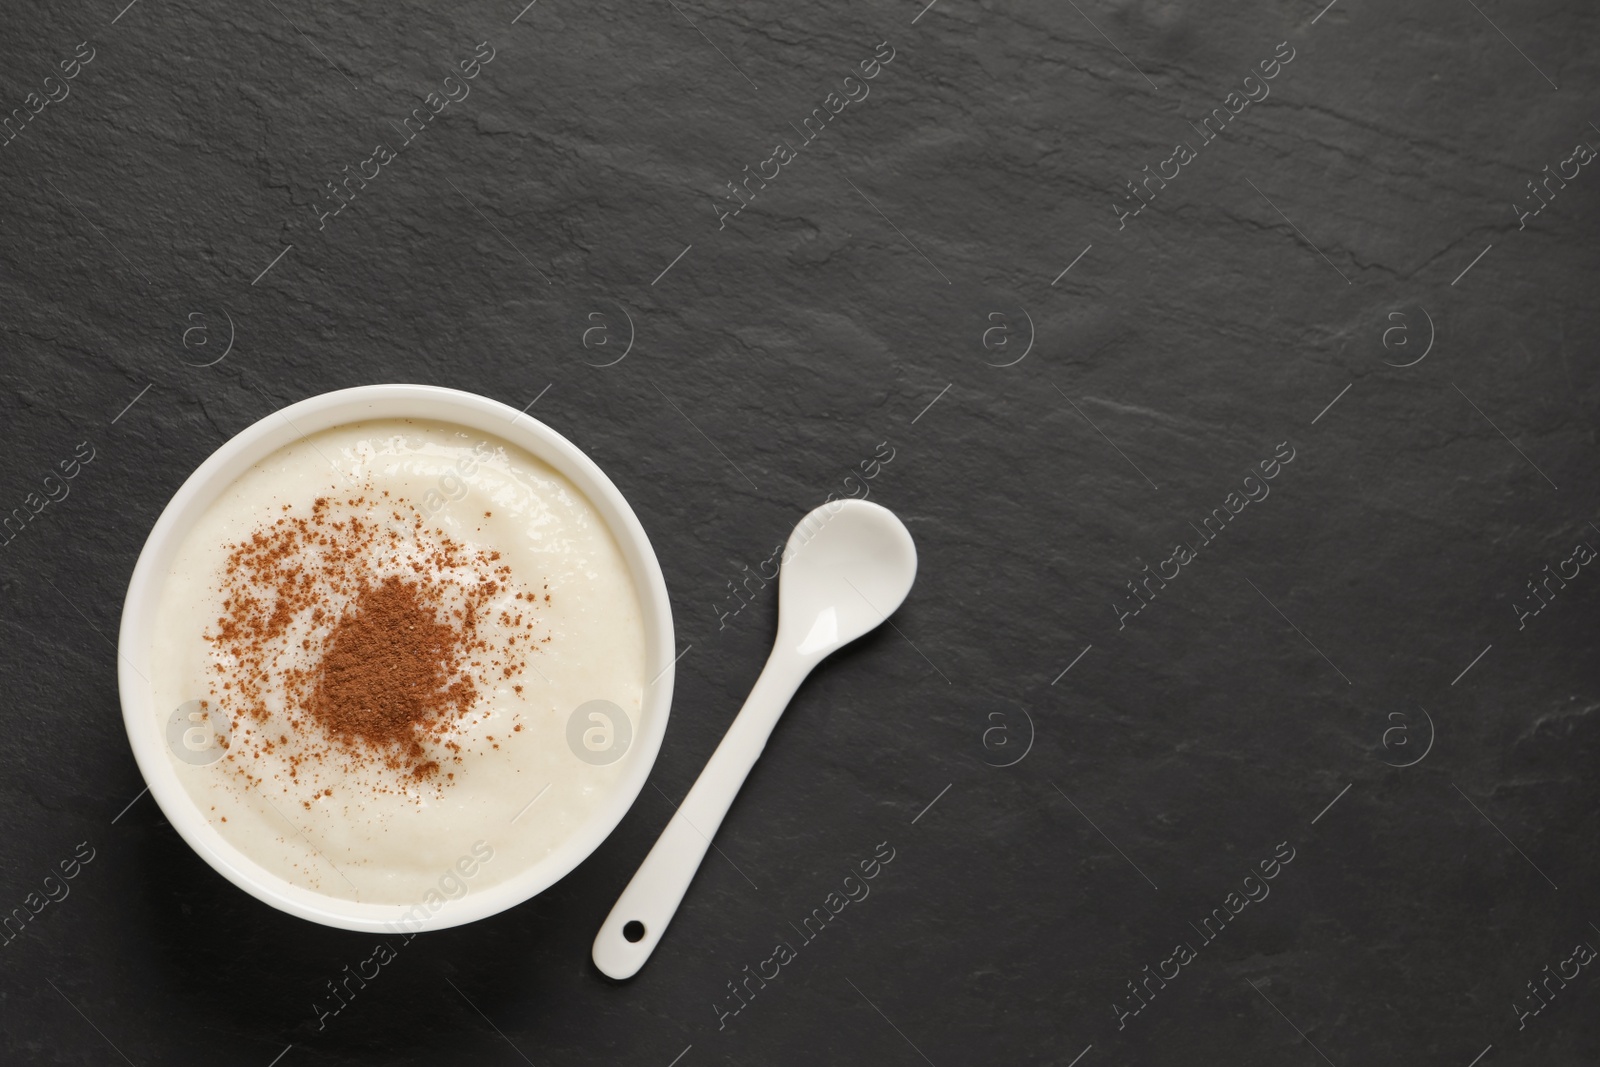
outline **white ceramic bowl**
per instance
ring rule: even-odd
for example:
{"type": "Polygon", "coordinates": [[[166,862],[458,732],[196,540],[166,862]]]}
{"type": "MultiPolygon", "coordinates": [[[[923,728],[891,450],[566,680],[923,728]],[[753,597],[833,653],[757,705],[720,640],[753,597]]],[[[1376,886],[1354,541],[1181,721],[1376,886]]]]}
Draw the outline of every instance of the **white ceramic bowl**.
{"type": "Polygon", "coordinates": [[[179,779],[166,740],[167,709],[154,708],[148,684],[152,644],[162,585],[185,533],[228,485],[272,452],[318,430],[370,419],[417,418],[456,424],[521,446],[569,479],[584,494],[609,527],[630,570],[643,615],[648,685],[622,774],[612,796],[549,855],[505,881],[444,902],[427,920],[426,929],[439,929],[487,917],[529,899],[553,884],[591,854],[618,824],[639,793],[656,758],[666,728],[673,685],[674,630],[664,577],[647,535],[623,496],[597,465],[558,432],[502,403],[473,394],[431,386],[391,384],[352,388],[312,397],[264,417],[223,444],[185,481],[164,510],[146,541],[130,580],[119,631],[119,690],[127,732],[138,766],[164,816],[193,849],[224,877],[267,904],[316,923],[357,931],[391,930],[412,905],[359,903],[298,887],[254,862],[217,831],[179,779]]]}

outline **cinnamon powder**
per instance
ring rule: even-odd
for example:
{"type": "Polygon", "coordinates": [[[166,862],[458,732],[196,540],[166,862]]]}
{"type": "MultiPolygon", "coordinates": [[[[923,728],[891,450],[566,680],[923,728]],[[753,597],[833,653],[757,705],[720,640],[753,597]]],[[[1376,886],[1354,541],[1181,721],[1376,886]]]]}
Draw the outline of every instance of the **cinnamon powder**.
{"type": "Polygon", "coordinates": [[[438,772],[438,762],[427,759],[421,736],[468,712],[479,695],[473,679],[461,673],[463,653],[475,643],[476,615],[470,604],[465,619],[454,625],[439,620],[437,590],[425,589],[420,582],[388,577],[378,586],[365,588],[333,628],[315,685],[304,709],[333,736],[350,746],[364,744],[404,758],[417,778],[438,772]]]}
{"type": "Polygon", "coordinates": [[[294,783],[316,785],[312,798],[332,794],[321,786],[321,770],[342,776],[365,767],[399,772],[405,781],[449,781],[440,761],[459,762],[463,744],[452,735],[486,694],[526,669],[528,652],[551,638],[536,636],[536,593],[513,588],[511,571],[495,551],[471,548],[425,526],[421,511],[386,492],[341,499],[317,498],[309,516],[285,514],[229,547],[222,574],[223,613],[204,638],[213,645],[216,678],[211,691],[233,724],[226,756],[247,786],[263,785],[255,765],[263,753],[280,755],[294,783]]]}

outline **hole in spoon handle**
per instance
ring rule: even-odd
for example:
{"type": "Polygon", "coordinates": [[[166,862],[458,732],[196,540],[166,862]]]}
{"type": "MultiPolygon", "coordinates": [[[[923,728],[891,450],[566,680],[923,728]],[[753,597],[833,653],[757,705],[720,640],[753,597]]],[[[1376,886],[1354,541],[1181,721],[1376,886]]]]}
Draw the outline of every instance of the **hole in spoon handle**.
{"type": "Polygon", "coordinates": [[[661,936],[672,917],[656,914],[648,901],[619,900],[618,905],[597,934],[592,949],[592,960],[599,970],[610,978],[621,980],[632,978],[642,969],[660,943],[661,936]]]}

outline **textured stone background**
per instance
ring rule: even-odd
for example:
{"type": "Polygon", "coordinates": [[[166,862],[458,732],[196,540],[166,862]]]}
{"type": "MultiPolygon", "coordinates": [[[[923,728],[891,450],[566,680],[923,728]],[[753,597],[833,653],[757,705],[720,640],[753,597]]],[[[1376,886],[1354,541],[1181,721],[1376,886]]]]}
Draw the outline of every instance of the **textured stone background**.
{"type": "Polygon", "coordinates": [[[16,507],[85,439],[95,460],[0,553],[4,705],[0,909],[19,906],[81,841],[96,858],[0,955],[0,1060],[52,1064],[1059,1064],[1592,1064],[1600,1060],[1600,976],[1584,969],[1535,1016],[1526,984],[1600,936],[1594,778],[1600,723],[1593,639],[1600,574],[1588,568],[1520,630],[1527,580],[1600,537],[1595,481],[1598,166],[1587,166],[1522,230],[1513,207],[1540,171],[1599,141],[1594,7],[1555,0],[1267,0],[1207,5],[1139,0],[746,3],[195,4],[190,0],[3,3],[0,85],[9,112],[85,40],[95,57],[0,153],[1,511],[16,507]],[[310,1004],[373,940],[282,916],[228,885],[188,850],[145,796],[121,727],[110,636],[142,540],[176,486],[224,439],[285,403],[375,380],[437,382],[524,406],[590,452],[628,495],[662,556],[684,655],[668,742],[636,809],[592,859],[545,895],[491,921],[421,937],[322,1030],[310,1004]],[[895,456],[869,487],[917,536],[921,579],[894,623],[836,657],[803,688],[724,826],[662,948],[634,982],[611,984],[588,961],[592,935],[742,701],[775,629],[771,594],[726,618],[728,588],[885,440],[895,456]],[[1114,602],[1283,440],[1297,458],[1155,601],[1120,630],[1114,602]],[[895,862],[739,1015],[717,1027],[726,987],[885,840],[895,862]],[[883,42],[896,58],[754,203],[719,232],[716,199],[883,42]],[[1285,40],[1296,58],[1144,212],[1117,230],[1120,183],[1160,160],[1285,40]],[[320,232],[312,205],[484,40],[496,50],[471,87],[320,232]],[[1283,841],[1296,857],[1213,944],[1189,931],[1283,841]],[[1199,955],[1136,1016],[1127,986],[1187,938],[1199,955]]]}

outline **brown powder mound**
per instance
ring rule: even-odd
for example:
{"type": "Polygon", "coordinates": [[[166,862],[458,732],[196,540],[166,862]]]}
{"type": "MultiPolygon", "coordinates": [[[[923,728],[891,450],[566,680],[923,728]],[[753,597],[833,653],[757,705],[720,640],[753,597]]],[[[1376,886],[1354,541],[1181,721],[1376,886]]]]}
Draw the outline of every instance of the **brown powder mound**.
{"type": "MultiPolygon", "coordinates": [[[[552,638],[540,635],[535,610],[550,601],[519,587],[497,551],[461,543],[428,525],[425,513],[404,497],[374,494],[369,486],[360,496],[317,498],[305,516],[284,504],[279,515],[229,547],[220,578],[221,614],[203,637],[211,646],[214,677],[209,692],[232,724],[224,760],[248,788],[266,785],[263,754],[284,760],[289,785],[316,787],[364,768],[397,772],[413,784],[428,779],[441,786],[455,776],[440,773],[440,761],[461,762],[462,745],[450,733],[484,696],[528,667],[527,656],[552,638]]],[[[365,777],[374,791],[392,791],[393,786],[365,777]]]]}
{"type": "Polygon", "coordinates": [[[474,645],[476,610],[465,612],[466,626],[439,621],[438,590],[426,590],[422,582],[389,577],[380,586],[365,588],[335,624],[313,688],[302,707],[335,738],[349,745],[365,744],[384,750],[394,765],[403,760],[416,778],[437,771],[437,764],[426,760],[421,738],[470,710],[478,695],[474,679],[461,673],[465,652],[474,645]]]}

